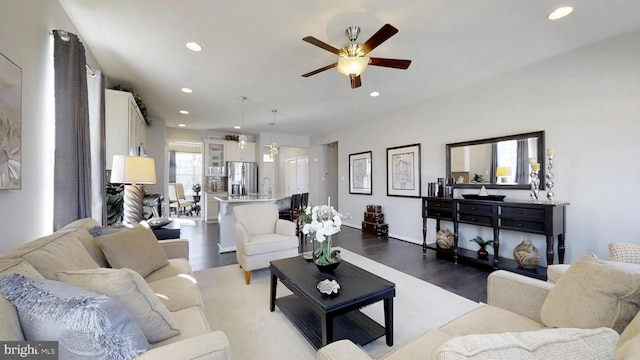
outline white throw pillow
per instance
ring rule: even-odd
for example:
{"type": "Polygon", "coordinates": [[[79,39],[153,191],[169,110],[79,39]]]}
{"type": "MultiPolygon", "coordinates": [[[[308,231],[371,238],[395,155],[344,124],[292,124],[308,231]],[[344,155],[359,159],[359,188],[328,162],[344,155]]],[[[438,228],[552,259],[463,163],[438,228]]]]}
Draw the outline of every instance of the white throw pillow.
{"type": "Polygon", "coordinates": [[[80,271],[66,271],[55,273],[58,280],[78,286],[113,298],[120,301],[132,312],[134,317],[141,326],[149,342],[154,343],[180,334],[180,329],[177,322],[169,311],[138,273],[129,269],[109,269],[103,268],[80,271]]]}
{"type": "Polygon", "coordinates": [[[592,360],[613,359],[619,335],[612,329],[603,327],[596,329],[582,329],[570,328],[548,329],[524,332],[513,332],[497,334],[482,334],[454,337],[443,344],[436,352],[436,360],[461,360],[465,359],[486,360],[508,360],[571,359],[592,360]]]}
{"type": "Polygon", "coordinates": [[[636,244],[627,243],[621,242],[613,242],[615,243],[610,243],[608,247],[610,252],[608,259],[610,261],[622,262],[629,263],[640,264],[640,245],[636,244]]]}

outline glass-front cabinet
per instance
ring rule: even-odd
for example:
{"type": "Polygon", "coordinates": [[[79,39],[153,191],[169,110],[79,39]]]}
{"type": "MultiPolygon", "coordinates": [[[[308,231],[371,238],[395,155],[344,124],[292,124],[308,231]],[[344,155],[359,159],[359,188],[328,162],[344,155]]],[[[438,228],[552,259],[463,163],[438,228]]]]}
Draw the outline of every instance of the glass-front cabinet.
{"type": "Polygon", "coordinates": [[[225,144],[221,142],[207,141],[207,146],[206,148],[207,152],[206,156],[207,162],[207,167],[204,172],[206,175],[225,176],[225,144]]]}
{"type": "Polygon", "coordinates": [[[226,141],[222,140],[207,139],[205,142],[205,161],[203,161],[204,170],[203,189],[204,193],[203,202],[204,218],[206,222],[217,222],[218,218],[218,202],[213,198],[216,196],[226,196],[227,192],[227,179],[226,168],[227,154],[226,141]]]}

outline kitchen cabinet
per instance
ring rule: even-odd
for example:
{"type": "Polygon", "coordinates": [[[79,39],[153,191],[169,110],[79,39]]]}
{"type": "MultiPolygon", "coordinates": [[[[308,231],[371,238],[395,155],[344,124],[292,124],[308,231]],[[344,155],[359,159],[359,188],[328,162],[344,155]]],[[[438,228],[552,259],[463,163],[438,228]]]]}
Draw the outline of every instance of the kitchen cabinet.
{"type": "Polygon", "coordinates": [[[131,93],[127,92],[107,89],[105,92],[105,126],[106,168],[111,170],[113,155],[138,155],[138,147],[146,148],[147,127],[146,123],[131,93]]]}
{"type": "Polygon", "coordinates": [[[248,142],[246,148],[241,151],[237,141],[226,141],[226,161],[235,161],[256,162],[256,142],[248,142]]]}
{"type": "Polygon", "coordinates": [[[204,202],[201,202],[203,208],[204,218],[205,222],[210,223],[218,223],[219,207],[219,202],[214,197],[226,197],[228,193],[224,192],[205,192],[203,198],[204,202]]]}

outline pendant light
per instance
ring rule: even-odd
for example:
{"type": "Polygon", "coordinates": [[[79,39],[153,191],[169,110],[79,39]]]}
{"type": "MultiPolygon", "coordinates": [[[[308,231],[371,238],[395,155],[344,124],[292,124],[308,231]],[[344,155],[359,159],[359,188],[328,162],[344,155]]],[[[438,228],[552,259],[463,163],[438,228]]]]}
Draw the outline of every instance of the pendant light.
{"type": "MultiPolygon", "coordinates": [[[[271,137],[270,152],[272,157],[276,157],[274,156],[278,154],[278,144],[274,141],[273,136],[273,127],[271,130],[271,137]]],[[[278,111],[277,109],[273,109],[272,111],[273,115],[273,122],[269,125],[273,126],[271,127],[275,126],[275,120],[276,112],[278,111]]]]}
{"type": "Polygon", "coordinates": [[[239,146],[241,150],[242,150],[246,149],[247,145],[247,137],[244,133],[245,121],[245,110],[244,106],[245,100],[248,98],[245,96],[239,96],[242,101],[242,133],[239,137],[239,146]]]}

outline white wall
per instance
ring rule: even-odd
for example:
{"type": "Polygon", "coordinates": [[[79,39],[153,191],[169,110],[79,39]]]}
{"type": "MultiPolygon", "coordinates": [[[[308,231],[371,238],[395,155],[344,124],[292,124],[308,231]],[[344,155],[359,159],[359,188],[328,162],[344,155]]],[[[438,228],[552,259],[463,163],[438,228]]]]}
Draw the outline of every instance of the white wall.
{"type": "MultiPolygon", "coordinates": [[[[416,143],[422,143],[422,194],[427,194],[426,184],[444,176],[445,162],[445,144],[455,142],[542,130],[546,130],[546,145],[556,150],[554,161],[556,201],[572,203],[567,207],[567,250],[565,262],[573,261],[591,250],[604,259],[608,254],[607,243],[614,241],[640,242],[635,221],[638,196],[635,192],[635,181],[640,178],[640,142],[640,100],[640,46],[640,30],[632,33],[571,52],[424,102],[404,110],[367,119],[367,137],[361,137],[362,125],[356,124],[340,130],[311,138],[310,159],[321,155],[321,144],[339,141],[339,172],[340,212],[353,215],[349,223],[359,228],[366,204],[381,204],[391,236],[418,243],[422,242],[421,199],[386,196],[386,148],[416,143]],[[348,154],[370,150],[373,158],[373,196],[349,195],[348,190],[348,154]]],[[[476,235],[492,238],[491,229],[461,226],[460,245],[474,249],[467,241],[476,235]]],[[[500,256],[511,257],[512,248],[521,241],[520,233],[503,231],[500,256]]],[[[489,192],[507,194],[507,200],[528,199],[528,190],[492,190],[489,192]]],[[[312,193],[319,191],[320,170],[312,160],[310,178],[312,193]]],[[[539,236],[528,235],[529,239],[544,253],[544,240],[539,236]]],[[[435,240],[435,223],[429,220],[429,243],[435,240]]]]}
{"type": "MultiPolygon", "coordinates": [[[[0,190],[0,226],[2,233],[0,240],[0,253],[40,236],[50,233],[53,229],[53,173],[54,125],[52,50],[50,46],[50,32],[55,29],[63,29],[81,36],[70,22],[57,1],[43,0],[31,0],[27,1],[3,1],[0,7],[0,53],[22,68],[22,190],[0,190]]],[[[86,48],[87,61],[93,68],[100,69],[91,53],[90,49],[86,48]]]]}

